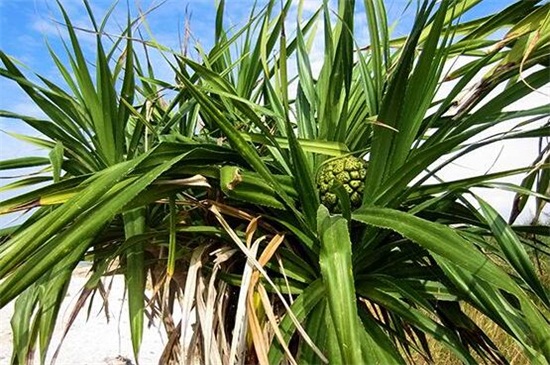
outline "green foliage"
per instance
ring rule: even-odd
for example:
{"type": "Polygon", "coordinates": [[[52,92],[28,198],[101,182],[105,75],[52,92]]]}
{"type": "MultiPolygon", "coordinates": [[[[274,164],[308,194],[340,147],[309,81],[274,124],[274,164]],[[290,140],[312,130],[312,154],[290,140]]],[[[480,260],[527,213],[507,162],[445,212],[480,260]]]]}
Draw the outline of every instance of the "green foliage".
{"type": "Polygon", "coordinates": [[[30,218],[20,225],[0,230],[0,307],[16,300],[13,319],[14,347],[12,363],[29,362],[39,344],[40,361],[44,362],[61,303],[74,267],[84,259],[93,264],[83,299],[93,300],[91,293],[102,290],[102,277],[119,273],[126,279],[133,348],[137,359],[146,315],[163,323],[170,339],[160,361],[164,363],[198,357],[203,363],[225,363],[231,360],[265,363],[412,363],[417,359],[432,361],[431,343],[438,342],[464,363],[509,363],[499,346],[464,307],[475,310],[513,339],[532,363],[550,363],[549,289],[539,276],[533,259],[548,260],[550,229],[535,220],[531,226],[512,225],[531,198],[536,200],[536,220],[549,199],[548,105],[512,110],[514,104],[548,83],[548,4],[520,1],[497,13],[464,21],[465,13],[480,2],[468,0],[423,1],[418,4],[410,33],[405,38],[392,38],[383,0],[364,0],[358,12],[355,2],[342,0],[334,10],[325,2],[305,20],[302,5],[289,0],[254,8],[242,28],[226,25],[224,1],[218,3],[214,45],[207,51],[197,44],[197,60],[162,46],[152,40],[134,38],[141,23],[129,18],[119,38],[107,38],[104,32],[110,12],[99,24],[84,1],[96,38],[95,60],[85,59],[77,32],[60,3],[69,41],[66,45],[68,65],[49,49],[65,85],[59,85],[39,75],[40,84],[26,77],[12,58],[0,51],[0,76],[18,84],[47,117],[46,121],[1,110],[1,117],[18,119],[40,132],[44,137],[15,136],[49,151],[48,157],[28,157],[0,162],[0,170],[41,167],[47,176],[24,176],[2,189],[33,188],[0,203],[0,214],[35,208],[30,218]],[[439,173],[461,157],[502,140],[539,139],[539,156],[529,166],[448,181],[441,180],[439,173]],[[472,188],[501,189],[516,193],[509,223],[493,207],[472,193],[472,188]],[[175,83],[158,80],[147,52],[161,52],[173,71],[175,83]],[[324,41],[322,65],[317,73],[311,54],[314,41],[324,41]],[[354,26],[366,20],[370,44],[364,44],[354,26]],[[185,343],[193,309],[197,313],[194,340],[185,343]],[[494,180],[526,173],[519,185],[494,180]],[[181,325],[174,323],[173,312],[184,313],[181,325]],[[446,67],[457,60],[465,63],[449,72],[446,67]],[[142,43],[146,56],[135,50],[142,43]],[[449,84],[446,94],[435,95],[449,84]],[[524,118],[511,128],[512,119],[524,118]]]}

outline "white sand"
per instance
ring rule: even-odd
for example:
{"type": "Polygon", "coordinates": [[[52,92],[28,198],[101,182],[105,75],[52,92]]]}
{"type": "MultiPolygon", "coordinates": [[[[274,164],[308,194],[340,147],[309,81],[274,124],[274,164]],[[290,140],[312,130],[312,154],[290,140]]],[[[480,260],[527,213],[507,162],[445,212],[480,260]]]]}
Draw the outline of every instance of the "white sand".
{"type": "MultiPolygon", "coordinates": [[[[112,365],[135,364],[129,330],[128,310],[127,301],[123,300],[124,278],[119,276],[114,279],[109,299],[109,310],[111,318],[108,324],[104,313],[101,309],[101,299],[98,294],[94,299],[94,303],[89,321],[86,321],[87,305],[82,309],[70,330],[61,348],[56,364],[61,365],[84,364],[107,364],[112,365]]],[[[78,268],[73,276],[69,290],[60,312],[60,316],[53,337],[47,359],[48,364],[59,342],[70,314],[79,295],[79,291],[86,282],[87,268],[78,268]]],[[[156,328],[145,328],[139,359],[141,365],[157,364],[166,341],[162,329],[156,328]]],[[[13,302],[0,310],[0,365],[9,364],[13,347],[11,333],[10,320],[13,309],[13,302]]]]}

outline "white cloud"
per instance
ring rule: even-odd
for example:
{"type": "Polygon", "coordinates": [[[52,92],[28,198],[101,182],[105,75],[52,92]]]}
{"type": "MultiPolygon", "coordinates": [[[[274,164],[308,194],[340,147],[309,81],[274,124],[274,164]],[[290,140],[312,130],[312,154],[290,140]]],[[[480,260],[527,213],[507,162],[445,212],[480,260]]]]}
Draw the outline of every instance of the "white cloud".
{"type": "MultiPolygon", "coordinates": [[[[530,166],[538,155],[538,138],[501,141],[478,149],[460,158],[440,171],[437,175],[445,181],[449,181],[530,166]]],[[[472,190],[494,206],[505,219],[509,217],[512,207],[514,193],[499,189],[476,188],[472,190]]],[[[507,106],[504,111],[526,110],[535,107],[549,104],[550,83],[525,97],[507,106]]],[[[492,135],[518,129],[516,128],[529,118],[519,118],[501,123],[475,136],[469,143],[480,141],[492,135]]],[[[535,212],[534,199],[531,198],[524,211],[516,222],[526,224],[531,222],[535,212]]],[[[505,85],[499,85],[473,110],[477,110],[498,95],[504,90],[505,85]]],[[[480,80],[481,76],[469,83],[458,100],[463,101],[472,93],[480,80]]],[[[448,69],[456,69],[471,61],[471,57],[462,57],[449,63],[448,69]]],[[[457,81],[444,83],[438,92],[438,98],[445,97],[455,85],[457,81]]],[[[525,174],[519,174],[495,180],[501,182],[520,184],[525,174]]],[[[546,207],[542,219],[550,213],[550,207],[546,207]]],[[[537,70],[537,68],[533,68],[523,75],[525,76],[537,70]]],[[[487,67],[481,71],[480,76],[491,68],[487,67]]],[[[543,124],[545,120],[537,121],[538,125],[543,124]]],[[[448,156],[439,161],[436,165],[448,158],[448,156]]],[[[531,123],[530,128],[535,126],[531,123]]]]}
{"type": "Polygon", "coordinates": [[[36,17],[32,23],[31,28],[36,31],[44,35],[58,35],[60,31],[60,26],[56,23],[55,23],[53,19],[48,19],[41,17],[36,17]]]}
{"type": "Polygon", "coordinates": [[[47,118],[47,115],[34,103],[29,99],[25,101],[20,101],[15,103],[11,105],[9,110],[14,113],[32,117],[37,118],[47,118]]]}

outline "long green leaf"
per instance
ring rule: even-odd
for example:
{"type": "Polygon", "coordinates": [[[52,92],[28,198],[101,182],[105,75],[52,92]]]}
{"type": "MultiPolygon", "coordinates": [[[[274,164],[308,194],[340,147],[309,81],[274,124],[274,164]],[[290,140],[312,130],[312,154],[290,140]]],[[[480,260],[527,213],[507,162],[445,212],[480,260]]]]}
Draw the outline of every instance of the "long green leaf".
{"type": "Polygon", "coordinates": [[[530,258],[525,248],[513,230],[498,213],[497,211],[481,198],[476,196],[476,199],[480,205],[482,214],[487,224],[488,224],[502,251],[507,260],[520,276],[546,305],[550,307],[550,301],[544,287],[536,273],[530,258]]]}
{"type": "MultiPolygon", "coordinates": [[[[424,313],[419,309],[410,304],[405,300],[397,298],[389,293],[385,285],[378,285],[377,281],[374,277],[372,281],[363,282],[357,286],[358,292],[363,296],[372,300],[387,309],[397,314],[402,318],[432,336],[438,341],[442,342],[452,351],[459,356],[464,363],[473,363],[475,362],[467,350],[460,342],[459,338],[449,329],[438,323],[424,313]]],[[[399,294],[406,295],[404,299],[408,299],[411,303],[418,303],[419,301],[410,290],[400,290],[399,294]]],[[[398,285],[389,281],[388,285],[398,285]]]]}
{"type": "Polygon", "coordinates": [[[23,157],[21,158],[12,159],[4,160],[0,161],[0,170],[5,170],[23,168],[41,166],[50,164],[50,160],[45,157],[23,157]]]}
{"type": "MultiPolygon", "coordinates": [[[[358,317],[351,256],[351,244],[347,222],[344,218],[335,216],[331,217],[327,208],[321,205],[317,215],[318,232],[321,243],[320,264],[324,284],[326,288],[329,311],[327,313],[330,317],[334,326],[340,351],[337,356],[330,359],[331,363],[359,364],[373,354],[361,354],[361,334],[364,330],[358,321],[358,317]]],[[[331,357],[335,353],[329,353],[331,357]]]]}
{"type": "Polygon", "coordinates": [[[450,228],[437,223],[430,222],[400,211],[384,208],[367,207],[355,211],[351,218],[378,227],[392,229],[419,244],[433,254],[437,260],[441,260],[441,264],[451,263],[470,275],[486,283],[490,283],[492,287],[504,290],[517,297],[525,314],[526,327],[532,329],[534,338],[529,345],[541,353],[546,359],[550,360],[550,327],[532,301],[511,277],[463,238],[450,228]]]}
{"type": "Polygon", "coordinates": [[[401,132],[398,130],[400,121],[406,111],[403,108],[403,99],[406,97],[407,83],[414,61],[414,54],[416,50],[416,46],[431,9],[435,3],[432,2],[423,2],[417,13],[413,28],[400,56],[395,70],[387,86],[387,90],[381,104],[378,120],[386,126],[376,125],[372,128],[374,134],[371,149],[370,168],[366,178],[365,187],[364,202],[372,203],[375,199],[377,189],[384,185],[384,182],[392,172],[391,168],[396,166],[393,161],[393,156],[392,151],[395,147],[394,142],[397,133],[401,132]]]}
{"type": "MultiPolygon", "coordinates": [[[[350,151],[345,144],[331,141],[325,141],[309,139],[302,139],[298,138],[297,141],[303,151],[337,157],[350,153],[350,151]]],[[[243,134],[244,138],[249,141],[271,145],[271,143],[269,139],[263,135],[259,134],[243,134]]],[[[288,139],[280,137],[275,137],[275,139],[281,148],[289,148],[289,143],[288,139]]]]}
{"type": "MultiPolygon", "coordinates": [[[[126,252],[126,265],[125,276],[128,293],[129,312],[131,335],[135,359],[137,361],[143,334],[144,316],[144,304],[145,300],[144,295],[146,280],[144,253],[144,243],[138,243],[128,248],[126,252]]],[[[146,230],[145,215],[146,211],[145,208],[137,208],[123,213],[125,236],[126,240],[138,235],[144,234],[146,230]]]]}

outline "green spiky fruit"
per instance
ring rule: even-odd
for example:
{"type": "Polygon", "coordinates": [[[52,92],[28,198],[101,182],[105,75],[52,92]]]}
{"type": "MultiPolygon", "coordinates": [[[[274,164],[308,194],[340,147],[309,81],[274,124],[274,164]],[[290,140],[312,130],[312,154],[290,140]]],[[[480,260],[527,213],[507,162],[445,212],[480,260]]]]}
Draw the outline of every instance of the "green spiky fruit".
{"type": "Polygon", "coordinates": [[[327,207],[331,211],[335,212],[339,211],[338,200],[337,195],[330,191],[335,181],[340,182],[348,193],[352,209],[358,208],[362,203],[364,187],[364,182],[367,171],[367,162],[361,159],[351,156],[347,156],[330,160],[321,166],[317,174],[317,184],[320,194],[321,203],[327,207]]]}

